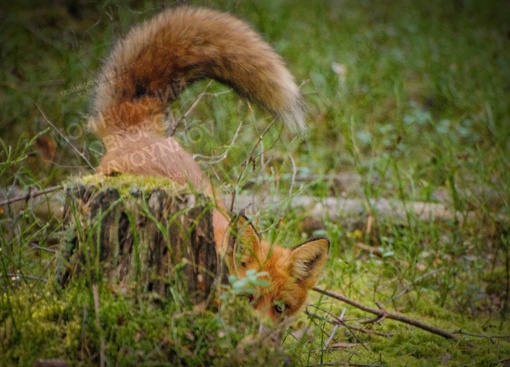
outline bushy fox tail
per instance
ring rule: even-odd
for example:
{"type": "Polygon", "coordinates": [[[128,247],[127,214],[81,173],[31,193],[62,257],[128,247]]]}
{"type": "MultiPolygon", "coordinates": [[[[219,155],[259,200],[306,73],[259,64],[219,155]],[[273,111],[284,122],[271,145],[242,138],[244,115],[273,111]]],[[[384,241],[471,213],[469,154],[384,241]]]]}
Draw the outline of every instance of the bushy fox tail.
{"type": "Polygon", "coordinates": [[[299,89],[279,55],[255,32],[244,22],[230,15],[203,8],[178,7],[163,12],[152,19],[132,29],[123,40],[117,44],[100,72],[95,100],[93,106],[96,123],[92,123],[92,129],[103,138],[111,134],[118,134],[131,128],[152,130],[161,136],[165,130],[163,117],[166,105],[177,98],[183,89],[195,81],[206,78],[214,79],[233,88],[236,92],[281,117],[286,125],[293,131],[304,130],[304,119],[299,89]]]}

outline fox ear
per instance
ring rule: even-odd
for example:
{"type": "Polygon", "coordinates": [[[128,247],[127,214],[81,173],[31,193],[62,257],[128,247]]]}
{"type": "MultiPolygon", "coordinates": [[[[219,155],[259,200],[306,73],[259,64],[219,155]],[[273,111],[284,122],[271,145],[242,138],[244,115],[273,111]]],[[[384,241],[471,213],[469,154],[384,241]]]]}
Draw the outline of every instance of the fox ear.
{"type": "Polygon", "coordinates": [[[292,249],[290,256],[290,271],[293,277],[299,282],[304,283],[307,288],[312,288],[316,283],[325,265],[329,251],[330,241],[325,238],[319,238],[304,243],[292,249]]]}
{"type": "Polygon", "coordinates": [[[229,250],[227,253],[227,259],[231,268],[235,269],[239,266],[243,267],[252,259],[258,259],[260,252],[260,239],[258,234],[254,227],[248,219],[247,217],[241,214],[237,218],[233,220],[232,226],[233,228],[229,246],[229,250]]]}

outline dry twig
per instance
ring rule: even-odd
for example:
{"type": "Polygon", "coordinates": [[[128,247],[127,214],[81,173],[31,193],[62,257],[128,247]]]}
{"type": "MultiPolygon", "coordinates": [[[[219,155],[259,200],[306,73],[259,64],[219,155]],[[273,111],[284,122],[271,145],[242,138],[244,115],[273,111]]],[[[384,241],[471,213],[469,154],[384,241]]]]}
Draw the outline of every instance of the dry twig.
{"type": "Polygon", "coordinates": [[[203,98],[204,96],[208,94],[207,91],[212,83],[213,83],[213,80],[210,80],[204,89],[197,97],[193,102],[186,112],[182,115],[179,118],[172,127],[171,131],[170,136],[174,135],[175,131],[182,121],[187,119],[189,116],[198,105],[203,98]]]}
{"type": "Polygon", "coordinates": [[[0,206],[8,205],[9,204],[20,201],[24,201],[28,202],[29,200],[42,195],[57,191],[62,189],[62,185],[57,185],[45,189],[43,190],[33,190],[30,186],[26,194],[19,195],[12,198],[6,199],[0,202],[0,206]]]}
{"type": "Polygon", "coordinates": [[[418,320],[413,319],[405,315],[395,312],[391,312],[387,310],[379,303],[376,303],[379,309],[372,308],[334,292],[328,291],[318,287],[313,287],[314,290],[329,297],[339,300],[364,311],[378,316],[369,322],[379,322],[385,319],[390,319],[411,325],[440,336],[457,341],[459,341],[458,337],[452,333],[447,331],[424,323],[418,320]]]}
{"type": "Polygon", "coordinates": [[[204,161],[209,164],[216,164],[226,159],[230,150],[234,145],[236,140],[243,125],[242,121],[241,121],[238,126],[230,143],[222,154],[218,156],[207,156],[199,154],[193,154],[193,159],[204,161]]]}
{"type": "MultiPolygon", "coordinates": [[[[328,320],[325,321],[332,323],[336,327],[340,325],[341,325],[348,329],[352,334],[359,344],[363,346],[365,350],[369,351],[368,350],[368,349],[361,339],[358,338],[356,334],[352,332],[352,328],[343,321],[343,317],[345,308],[340,317],[337,317],[330,312],[324,309],[322,309],[316,306],[312,306],[326,313],[331,317],[335,320],[334,321],[328,320]]],[[[311,314],[307,309],[306,311],[306,312],[308,316],[319,317],[316,315],[311,314]]],[[[325,318],[320,317],[320,318],[325,320],[325,318]]],[[[335,333],[337,328],[335,328],[334,327],[335,333]]],[[[325,350],[327,345],[327,343],[324,348],[325,350]]]]}
{"type": "Polygon", "coordinates": [[[72,149],[86,162],[93,171],[95,171],[94,167],[88,159],[75,145],[71,143],[67,137],[51,122],[39,106],[38,104],[34,103],[37,108],[48,125],[49,125],[59,134],[72,149]]]}
{"type": "MultiPolygon", "coordinates": [[[[257,140],[253,146],[247,158],[243,163],[242,166],[242,170],[239,175],[237,181],[235,185],[237,187],[242,179],[243,175],[246,170],[248,166],[254,159],[254,154],[255,150],[257,147],[261,142],[264,136],[274,124],[276,120],[276,118],[274,118],[267,126],[259,136],[257,140]]],[[[234,206],[236,199],[236,190],[233,190],[231,197],[230,211],[232,212],[234,208],[234,206]]]]}

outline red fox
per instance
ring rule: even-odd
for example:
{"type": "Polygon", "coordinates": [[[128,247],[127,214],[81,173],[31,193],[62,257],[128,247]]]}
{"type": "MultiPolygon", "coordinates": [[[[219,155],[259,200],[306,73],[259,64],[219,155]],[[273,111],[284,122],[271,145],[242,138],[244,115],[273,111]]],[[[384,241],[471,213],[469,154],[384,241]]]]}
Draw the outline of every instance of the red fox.
{"type": "Polygon", "coordinates": [[[324,238],[314,239],[291,249],[263,242],[249,221],[242,215],[237,222],[237,240],[234,246],[228,244],[230,219],[224,204],[190,153],[186,152],[175,139],[166,136],[165,109],[185,87],[198,80],[209,77],[231,87],[239,94],[260,105],[280,118],[293,131],[305,130],[303,111],[299,89],[279,55],[255,32],[244,22],[230,15],[207,9],[182,6],[167,10],[131,30],[124,39],[118,42],[100,71],[90,124],[93,131],[102,138],[107,151],[99,165],[98,172],[107,175],[122,173],[165,177],[179,184],[189,184],[216,200],[216,208],[213,214],[214,237],[218,254],[223,255],[231,273],[243,278],[250,269],[266,272],[271,285],[258,289],[252,300],[253,306],[276,321],[297,312],[305,302],[308,290],[315,285],[324,266],[329,252],[329,241],[324,238]],[[232,247],[238,250],[226,251],[232,247]]]}

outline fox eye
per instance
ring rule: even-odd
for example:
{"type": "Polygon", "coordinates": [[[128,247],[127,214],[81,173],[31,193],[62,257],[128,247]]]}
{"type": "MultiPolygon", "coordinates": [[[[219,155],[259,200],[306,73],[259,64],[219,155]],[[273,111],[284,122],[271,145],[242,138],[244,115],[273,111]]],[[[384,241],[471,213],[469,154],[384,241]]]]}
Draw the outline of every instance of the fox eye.
{"type": "Polygon", "coordinates": [[[273,306],[274,312],[280,315],[284,313],[285,308],[286,308],[284,304],[278,303],[273,306]]]}

